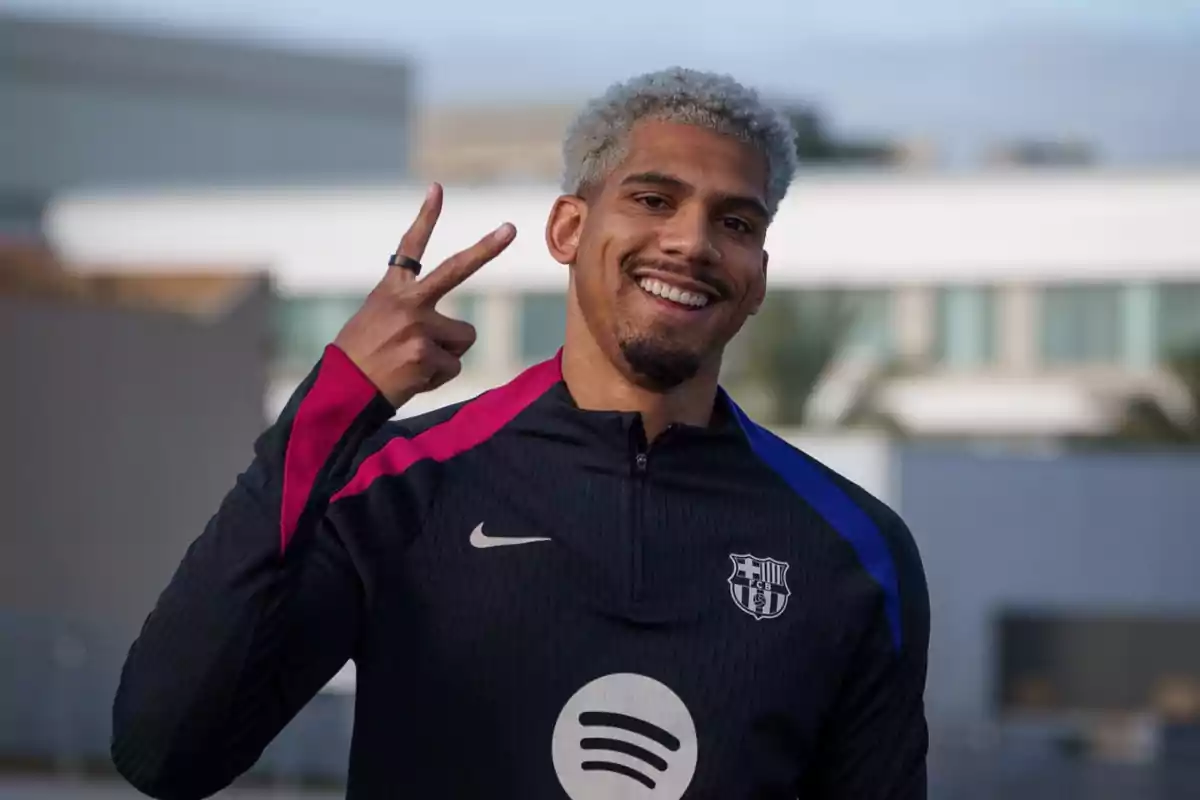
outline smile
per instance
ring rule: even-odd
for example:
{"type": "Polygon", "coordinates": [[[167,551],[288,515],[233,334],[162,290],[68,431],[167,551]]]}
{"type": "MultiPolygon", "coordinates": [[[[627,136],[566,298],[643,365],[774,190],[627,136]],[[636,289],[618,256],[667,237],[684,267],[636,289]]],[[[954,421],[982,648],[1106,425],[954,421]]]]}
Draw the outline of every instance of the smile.
{"type": "Polygon", "coordinates": [[[704,294],[687,290],[684,290],[656,278],[645,277],[637,280],[637,284],[643,291],[654,296],[682,306],[697,309],[705,307],[709,302],[709,297],[704,294]]]}

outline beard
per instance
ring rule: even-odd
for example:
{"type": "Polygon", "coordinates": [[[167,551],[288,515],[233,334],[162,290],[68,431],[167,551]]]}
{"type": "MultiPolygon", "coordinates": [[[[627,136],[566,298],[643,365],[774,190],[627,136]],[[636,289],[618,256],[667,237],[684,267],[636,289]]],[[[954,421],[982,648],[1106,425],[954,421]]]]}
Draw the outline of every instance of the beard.
{"type": "Polygon", "coordinates": [[[620,339],[619,346],[624,359],[633,373],[636,383],[645,389],[656,392],[666,392],[693,378],[701,368],[701,360],[697,353],[658,337],[636,336],[620,339]]]}

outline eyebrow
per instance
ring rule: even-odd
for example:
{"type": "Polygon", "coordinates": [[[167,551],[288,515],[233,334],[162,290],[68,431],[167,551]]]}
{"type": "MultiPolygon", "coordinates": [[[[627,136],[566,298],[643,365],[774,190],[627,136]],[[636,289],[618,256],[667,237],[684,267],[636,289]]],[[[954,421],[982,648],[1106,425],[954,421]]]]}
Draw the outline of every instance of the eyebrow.
{"type": "MultiPolygon", "coordinates": [[[[695,188],[678,177],[659,172],[650,171],[629,175],[621,181],[621,186],[634,185],[654,185],[682,192],[692,192],[695,188]]],[[[752,196],[718,193],[716,196],[718,205],[747,209],[751,211],[765,219],[769,217],[768,211],[762,201],[752,196]]]]}

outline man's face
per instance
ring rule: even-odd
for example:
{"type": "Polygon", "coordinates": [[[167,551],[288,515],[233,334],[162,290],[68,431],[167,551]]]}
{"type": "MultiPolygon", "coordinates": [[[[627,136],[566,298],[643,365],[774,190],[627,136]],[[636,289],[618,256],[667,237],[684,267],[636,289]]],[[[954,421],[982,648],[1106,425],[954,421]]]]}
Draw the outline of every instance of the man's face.
{"type": "Polygon", "coordinates": [[[555,252],[559,259],[572,265],[572,311],[578,310],[591,334],[608,357],[637,384],[655,391],[669,390],[707,368],[716,374],[724,347],[761,304],[765,291],[766,255],[763,244],[768,222],[765,199],[767,172],[765,158],[751,146],[699,127],[653,121],[639,123],[630,134],[626,157],[599,186],[591,187],[582,200],[557,205],[547,234],[553,239],[557,217],[579,215],[564,252],[555,252]]]}

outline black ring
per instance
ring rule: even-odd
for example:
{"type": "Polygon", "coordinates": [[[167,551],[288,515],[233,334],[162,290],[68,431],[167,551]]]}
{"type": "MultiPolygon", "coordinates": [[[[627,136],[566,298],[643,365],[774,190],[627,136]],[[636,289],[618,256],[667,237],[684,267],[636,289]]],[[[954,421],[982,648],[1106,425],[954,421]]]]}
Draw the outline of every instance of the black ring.
{"type": "Polygon", "coordinates": [[[392,267],[399,267],[410,271],[415,276],[419,276],[422,269],[422,265],[420,261],[398,253],[393,253],[388,260],[388,265],[392,267]]]}

